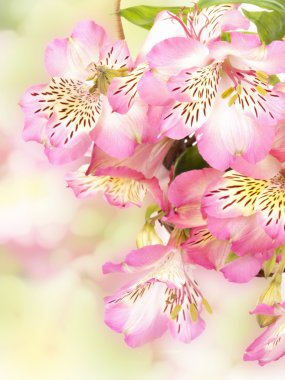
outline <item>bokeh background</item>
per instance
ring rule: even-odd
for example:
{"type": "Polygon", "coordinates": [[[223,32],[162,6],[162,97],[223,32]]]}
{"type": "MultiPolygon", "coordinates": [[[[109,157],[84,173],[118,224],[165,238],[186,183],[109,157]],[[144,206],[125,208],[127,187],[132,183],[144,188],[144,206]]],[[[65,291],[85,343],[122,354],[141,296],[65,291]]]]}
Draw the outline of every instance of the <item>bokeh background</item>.
{"type": "MultiPolygon", "coordinates": [[[[144,210],[133,208],[125,210],[117,210],[104,203],[100,196],[92,200],[77,200],[65,184],[64,172],[71,167],[52,167],[43,154],[41,146],[33,143],[24,143],[21,138],[23,119],[18,102],[25,88],[33,84],[48,81],[44,68],[43,55],[45,46],[51,38],[67,36],[76,22],[83,19],[93,18],[115,36],[115,25],[113,11],[113,0],[0,0],[0,233],[0,380],[152,380],[221,380],[284,379],[285,359],[261,369],[256,363],[242,363],[242,351],[259,332],[253,317],[248,314],[265,284],[264,280],[258,279],[247,285],[228,284],[219,274],[198,269],[197,278],[214,311],[213,316],[206,316],[208,328],[200,338],[187,346],[173,341],[168,336],[145,347],[133,350],[125,345],[122,338],[108,329],[103,323],[103,297],[114,289],[120,281],[119,277],[103,278],[100,267],[106,259],[120,259],[134,245],[136,235],[142,226],[144,210]]],[[[124,21],[125,32],[133,55],[137,53],[144,40],[146,32],[124,21]]],[[[156,0],[124,1],[123,7],[142,4],[155,5],[186,5],[183,1],[156,0]]]]}

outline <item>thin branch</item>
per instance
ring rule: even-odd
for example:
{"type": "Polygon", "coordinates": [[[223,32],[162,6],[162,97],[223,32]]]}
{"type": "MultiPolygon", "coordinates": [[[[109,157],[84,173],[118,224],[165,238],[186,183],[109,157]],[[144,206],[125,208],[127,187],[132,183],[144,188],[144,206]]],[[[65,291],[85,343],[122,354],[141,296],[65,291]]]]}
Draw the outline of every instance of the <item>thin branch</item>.
{"type": "Polygon", "coordinates": [[[122,23],[121,17],[119,13],[121,8],[120,9],[121,4],[121,0],[115,0],[115,13],[117,29],[118,38],[122,40],[126,39],[125,38],[125,36],[122,23]]]}

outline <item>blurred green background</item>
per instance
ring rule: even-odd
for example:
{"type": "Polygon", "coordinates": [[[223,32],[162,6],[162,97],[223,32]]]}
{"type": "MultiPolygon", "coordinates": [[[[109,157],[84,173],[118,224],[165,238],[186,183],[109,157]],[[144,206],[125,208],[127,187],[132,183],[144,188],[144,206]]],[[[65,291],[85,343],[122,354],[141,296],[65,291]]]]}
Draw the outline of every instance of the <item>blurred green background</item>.
{"type": "MultiPolygon", "coordinates": [[[[174,342],[167,336],[158,342],[133,350],[125,346],[122,338],[108,329],[103,323],[103,296],[111,292],[121,281],[119,276],[105,279],[101,274],[101,265],[108,259],[120,259],[134,245],[136,236],[143,222],[144,210],[133,208],[126,210],[117,210],[107,205],[100,196],[92,200],[77,200],[65,184],[64,173],[69,168],[51,167],[38,144],[24,143],[21,138],[23,116],[17,104],[25,88],[33,84],[47,81],[44,65],[43,55],[45,46],[51,38],[68,36],[74,24],[83,19],[92,18],[105,27],[111,35],[115,36],[115,26],[113,13],[113,0],[96,1],[86,0],[0,0],[0,245],[0,380],[152,380],[215,380],[266,379],[270,377],[279,380],[284,378],[284,360],[261,369],[255,363],[242,363],[242,351],[258,332],[254,318],[248,315],[248,310],[253,307],[260,291],[265,285],[263,280],[257,279],[251,284],[240,286],[226,283],[219,274],[198,269],[197,278],[206,296],[214,307],[214,316],[207,316],[208,328],[200,339],[187,346],[174,342]]],[[[133,54],[137,53],[146,35],[145,31],[124,21],[125,33],[133,54]]],[[[183,1],[146,1],[142,4],[155,5],[186,5],[183,1]]],[[[123,7],[139,5],[142,1],[131,1],[123,0],[123,7]]]]}

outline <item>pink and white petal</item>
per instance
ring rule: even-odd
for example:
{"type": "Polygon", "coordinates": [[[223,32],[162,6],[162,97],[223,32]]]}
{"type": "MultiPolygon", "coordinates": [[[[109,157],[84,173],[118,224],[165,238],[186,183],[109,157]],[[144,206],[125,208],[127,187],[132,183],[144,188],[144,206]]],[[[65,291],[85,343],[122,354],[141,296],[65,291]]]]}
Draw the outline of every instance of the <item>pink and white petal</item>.
{"type": "Polygon", "coordinates": [[[248,282],[254,278],[259,272],[262,266],[263,262],[261,258],[254,255],[249,254],[238,258],[225,265],[221,270],[227,280],[237,283],[244,283],[248,282]]]}
{"type": "Polygon", "coordinates": [[[201,97],[199,86],[201,86],[201,80],[200,83],[193,83],[193,76],[199,71],[195,66],[194,68],[183,70],[176,76],[171,76],[167,84],[168,91],[172,94],[172,98],[178,101],[183,102],[189,102],[192,100],[198,100],[198,97],[202,98],[201,97]],[[191,89],[190,87],[191,84],[191,89]],[[198,94],[199,91],[199,96],[198,94]]]}
{"type": "Polygon", "coordinates": [[[116,158],[124,158],[132,155],[137,145],[141,143],[142,139],[143,131],[146,127],[148,123],[148,114],[147,116],[148,106],[139,99],[135,102],[133,106],[127,114],[121,114],[116,112],[112,112],[111,108],[106,99],[104,99],[102,114],[96,127],[91,133],[91,137],[97,145],[109,155],[116,158]]]}
{"type": "Polygon", "coordinates": [[[190,343],[196,338],[203,332],[205,328],[205,324],[204,320],[199,317],[197,321],[192,321],[189,310],[185,308],[185,310],[181,310],[179,314],[184,312],[185,320],[181,318],[179,321],[174,320],[170,320],[169,327],[170,332],[173,337],[174,338],[184,343],[190,343]]]}
{"type": "Polygon", "coordinates": [[[208,64],[209,59],[208,56],[208,49],[200,42],[191,38],[176,37],[163,40],[153,47],[151,51],[147,54],[147,58],[150,68],[158,70],[165,78],[176,75],[184,69],[196,67],[202,67],[208,64]]]}
{"type": "Polygon", "coordinates": [[[142,296],[135,297],[135,293],[138,289],[134,287],[124,291],[119,291],[114,296],[105,298],[105,323],[114,330],[125,335],[125,340],[128,345],[132,347],[137,347],[149,342],[161,336],[167,330],[167,317],[161,313],[159,300],[163,300],[163,294],[165,290],[165,285],[157,282],[149,282],[149,287],[146,286],[146,290],[140,295],[142,296]]]}
{"type": "Polygon", "coordinates": [[[285,328],[284,317],[279,317],[277,321],[273,323],[246,349],[244,356],[244,360],[248,361],[257,360],[261,366],[277,360],[284,356],[285,352],[285,336],[284,332],[285,328]]]}
{"type": "MultiPolygon", "coordinates": [[[[279,173],[282,167],[281,163],[271,154],[267,155],[265,159],[255,164],[250,163],[241,157],[237,157],[232,166],[233,169],[241,174],[258,179],[269,179],[279,173]]],[[[284,157],[285,159],[285,154],[284,157]]]]}
{"type": "Polygon", "coordinates": [[[186,251],[186,262],[194,263],[202,266],[208,269],[213,269],[220,270],[224,265],[228,255],[230,252],[231,245],[229,241],[223,240],[219,240],[214,236],[210,233],[207,227],[198,227],[191,230],[190,238],[183,243],[183,247],[186,251]]]}
{"type": "Polygon", "coordinates": [[[64,163],[78,158],[86,152],[91,143],[89,136],[89,132],[94,128],[101,112],[101,98],[95,94],[90,94],[83,82],[76,80],[60,78],[52,78],[50,84],[46,86],[39,85],[27,91],[21,101],[21,105],[24,111],[28,116],[26,123],[25,134],[27,138],[42,142],[46,147],[46,152],[51,162],[56,163],[64,163]],[[40,117],[39,126],[39,130],[43,129],[44,119],[46,120],[45,130],[37,132],[35,122],[28,126],[33,116],[36,120],[40,117]]]}
{"type": "Polygon", "coordinates": [[[170,78],[169,87],[173,96],[180,100],[173,103],[170,107],[166,107],[164,114],[162,115],[161,126],[162,133],[170,137],[178,138],[182,138],[189,134],[193,133],[212,117],[213,106],[217,102],[222,111],[224,104],[220,105],[219,102],[214,100],[222,94],[223,87],[227,85],[219,86],[221,62],[215,62],[211,64],[196,70],[189,69],[181,72],[178,76],[170,78]]]}
{"type": "Polygon", "coordinates": [[[187,33],[180,23],[175,20],[175,15],[170,12],[166,11],[162,11],[157,15],[153,25],[146,38],[138,56],[137,63],[145,62],[145,57],[155,45],[165,39],[173,37],[186,37],[187,33]]]}
{"type": "Polygon", "coordinates": [[[120,207],[128,207],[132,205],[141,206],[147,191],[147,185],[142,182],[144,179],[143,175],[131,169],[122,167],[99,169],[93,174],[86,174],[87,165],[83,165],[78,171],[69,173],[66,176],[66,180],[69,187],[71,187],[77,197],[82,198],[95,196],[99,192],[103,192],[107,201],[111,204],[120,207]]]}
{"type": "Polygon", "coordinates": [[[165,207],[165,200],[157,178],[146,179],[143,174],[128,167],[115,167],[103,168],[96,170],[94,174],[97,176],[108,176],[112,184],[105,193],[105,195],[110,203],[120,207],[126,207],[133,204],[140,208],[148,190],[150,192],[154,199],[160,206],[163,210],[165,207]]]}
{"type": "Polygon", "coordinates": [[[45,145],[45,153],[51,163],[57,165],[65,164],[71,162],[80,158],[84,156],[84,155],[88,150],[92,143],[90,138],[88,134],[81,133],[83,134],[78,135],[72,139],[67,144],[63,146],[59,145],[60,146],[55,146],[48,144],[45,145]]]}
{"type": "Polygon", "coordinates": [[[202,203],[203,211],[208,215],[217,218],[230,218],[240,216],[248,216],[255,213],[255,202],[259,194],[268,187],[268,181],[260,180],[256,180],[250,177],[247,177],[233,171],[228,171],[223,177],[223,178],[211,184],[207,189],[203,197],[202,203]]]}
{"type": "Polygon", "coordinates": [[[168,89],[166,81],[159,74],[159,72],[154,71],[146,71],[142,77],[138,84],[138,92],[140,96],[147,104],[155,106],[166,106],[173,102],[173,98],[170,93],[168,89]]]}
{"type": "Polygon", "coordinates": [[[146,246],[139,249],[133,250],[128,254],[123,262],[119,264],[116,264],[108,262],[103,266],[103,274],[109,273],[116,272],[125,272],[129,273],[130,272],[146,270],[150,268],[158,261],[168,254],[173,250],[173,247],[161,245],[157,244],[157,245],[146,246]]]}
{"type": "Polygon", "coordinates": [[[161,119],[161,130],[163,134],[175,139],[180,139],[194,132],[204,124],[211,115],[218,89],[218,85],[220,78],[220,62],[217,63],[213,63],[202,68],[200,68],[194,71],[190,70],[181,73],[184,83],[182,87],[178,85],[172,89],[171,93],[179,99],[184,98],[186,91],[187,93],[187,97],[192,98],[190,102],[175,101],[170,107],[166,107],[161,119]]]}
{"type": "Polygon", "coordinates": [[[78,170],[73,172],[69,172],[65,175],[65,179],[68,187],[70,187],[78,198],[86,198],[93,197],[100,191],[106,191],[107,187],[107,182],[106,178],[102,177],[98,177],[86,174],[87,168],[88,170],[88,165],[82,165],[78,170]]]}
{"type": "Polygon", "coordinates": [[[101,47],[110,42],[103,28],[95,23],[94,21],[86,20],[78,23],[73,30],[70,38],[56,39],[50,42],[46,48],[45,57],[45,61],[47,70],[51,76],[67,76],[68,74],[78,78],[83,79],[86,67],[92,62],[98,62],[101,47]]]}
{"type": "MultiPolygon", "coordinates": [[[[133,67],[133,63],[127,43],[125,40],[120,40],[110,45],[106,45],[100,49],[100,65],[106,66],[110,69],[119,69],[126,68],[130,69],[133,67]]],[[[97,60],[93,60],[92,62],[97,62],[97,60]]]]}
{"type": "Polygon", "coordinates": [[[132,71],[127,75],[123,77],[118,77],[113,79],[109,87],[107,96],[113,111],[123,114],[128,112],[137,98],[138,84],[145,71],[147,68],[147,66],[143,64],[138,66],[132,71]]]}
{"type": "Polygon", "coordinates": [[[47,116],[47,114],[43,111],[40,103],[38,98],[41,94],[41,93],[47,89],[49,85],[47,84],[40,84],[32,86],[25,91],[19,102],[19,104],[24,113],[27,118],[32,118],[36,119],[38,117],[47,116]]]}
{"type": "Polygon", "coordinates": [[[256,201],[255,206],[255,210],[257,213],[257,217],[260,223],[263,227],[266,233],[273,239],[279,241],[281,245],[285,243],[285,191],[282,185],[284,180],[282,177],[282,182],[281,187],[275,186],[274,181],[268,188],[263,190],[259,195],[256,201]]]}
{"type": "Polygon", "coordinates": [[[273,142],[275,131],[272,125],[254,119],[246,115],[235,106],[229,106],[224,99],[217,99],[213,106],[213,110],[208,120],[199,131],[198,142],[198,147],[200,152],[206,161],[212,166],[220,170],[224,170],[231,166],[237,157],[241,156],[250,162],[255,163],[265,158],[271,148],[273,142]],[[212,149],[208,148],[211,143],[212,149]],[[223,127],[227,124],[227,128],[223,127]]]}

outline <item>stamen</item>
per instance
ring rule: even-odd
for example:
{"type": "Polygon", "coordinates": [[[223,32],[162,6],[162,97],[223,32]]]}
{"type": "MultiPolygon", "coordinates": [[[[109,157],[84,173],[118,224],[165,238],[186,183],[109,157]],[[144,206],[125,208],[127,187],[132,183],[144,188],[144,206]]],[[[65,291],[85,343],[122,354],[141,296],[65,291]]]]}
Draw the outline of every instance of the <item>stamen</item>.
{"type": "Polygon", "coordinates": [[[234,94],[230,99],[228,103],[228,105],[230,108],[233,104],[234,106],[234,104],[238,98],[239,95],[238,94],[234,94]]]}
{"type": "Polygon", "coordinates": [[[174,319],[172,320],[176,319],[182,307],[182,306],[178,304],[178,305],[175,306],[170,315],[171,319],[174,319]]]}
{"type": "Polygon", "coordinates": [[[256,71],[256,75],[259,80],[264,83],[267,83],[269,78],[269,75],[266,73],[262,71],[256,71]]]}
{"type": "Polygon", "coordinates": [[[228,89],[224,91],[221,95],[222,98],[224,99],[228,97],[233,93],[234,89],[234,87],[229,87],[228,89]]]}
{"type": "Polygon", "coordinates": [[[212,314],[212,309],[208,302],[204,297],[202,300],[202,302],[205,308],[208,312],[208,313],[212,314]]]}
{"type": "Polygon", "coordinates": [[[256,89],[260,94],[265,96],[266,94],[267,96],[267,92],[266,89],[265,89],[262,87],[258,85],[257,84],[256,89]]]}
{"type": "Polygon", "coordinates": [[[192,322],[196,322],[198,319],[198,314],[196,306],[192,303],[190,305],[190,311],[191,319],[194,321],[192,322]]]}

